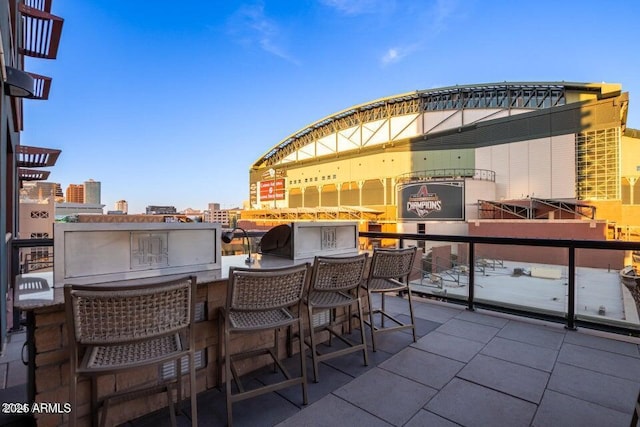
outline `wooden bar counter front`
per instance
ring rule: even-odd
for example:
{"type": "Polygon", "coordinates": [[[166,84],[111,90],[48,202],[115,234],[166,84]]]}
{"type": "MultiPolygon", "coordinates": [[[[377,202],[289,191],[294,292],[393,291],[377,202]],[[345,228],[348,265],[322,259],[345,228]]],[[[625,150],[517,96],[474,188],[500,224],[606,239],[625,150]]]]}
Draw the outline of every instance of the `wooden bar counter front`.
{"type": "MultiPolygon", "coordinates": [[[[67,327],[65,323],[65,313],[63,287],[53,287],[53,272],[33,273],[17,276],[15,286],[15,307],[27,313],[27,340],[29,351],[28,381],[27,385],[29,399],[37,403],[60,404],[61,409],[69,400],[69,353],[67,327]]],[[[197,391],[201,392],[216,387],[218,371],[217,351],[218,341],[218,309],[225,305],[229,267],[233,266],[246,267],[244,255],[222,257],[222,269],[196,273],[198,285],[197,296],[198,312],[200,319],[194,326],[197,356],[197,391]]],[[[106,376],[98,380],[98,396],[106,395],[121,389],[154,381],[161,375],[174,375],[174,367],[170,365],[160,373],[157,368],[143,369],[126,374],[106,376]]],[[[167,406],[166,394],[160,394],[125,402],[109,411],[110,423],[119,424],[167,406]]],[[[79,383],[78,407],[70,409],[78,414],[79,425],[90,425],[90,381],[84,380],[79,383]]],[[[267,255],[258,256],[251,268],[271,268],[289,266],[314,260],[310,259],[293,260],[267,255]]],[[[237,337],[232,344],[235,351],[256,348],[273,340],[272,333],[257,336],[237,337]]],[[[34,416],[38,426],[51,426],[68,425],[68,415],[61,413],[35,414],[34,416]]],[[[247,372],[265,365],[269,360],[265,358],[248,361],[242,372],[247,372]]],[[[177,275],[132,280],[121,283],[144,283],[167,280],[185,275],[177,275]]],[[[286,333],[281,333],[281,358],[286,357],[286,333]]],[[[336,320],[346,322],[345,311],[336,313],[336,320]]],[[[183,396],[188,395],[188,381],[183,381],[183,396]]]]}

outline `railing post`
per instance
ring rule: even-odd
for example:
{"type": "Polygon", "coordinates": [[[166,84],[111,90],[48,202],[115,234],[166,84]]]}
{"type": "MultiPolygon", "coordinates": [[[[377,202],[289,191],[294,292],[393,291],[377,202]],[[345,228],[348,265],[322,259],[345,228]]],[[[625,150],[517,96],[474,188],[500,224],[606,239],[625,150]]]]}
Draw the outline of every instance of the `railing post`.
{"type": "Polygon", "coordinates": [[[567,322],[565,328],[571,330],[576,330],[575,323],[575,304],[576,300],[575,285],[575,247],[571,246],[567,249],[569,250],[568,263],[568,299],[567,322]]]}
{"type": "Polygon", "coordinates": [[[475,250],[474,243],[470,241],[469,245],[469,249],[468,253],[469,259],[469,286],[468,305],[467,309],[474,312],[474,294],[475,282],[474,284],[475,278],[475,250]]]}

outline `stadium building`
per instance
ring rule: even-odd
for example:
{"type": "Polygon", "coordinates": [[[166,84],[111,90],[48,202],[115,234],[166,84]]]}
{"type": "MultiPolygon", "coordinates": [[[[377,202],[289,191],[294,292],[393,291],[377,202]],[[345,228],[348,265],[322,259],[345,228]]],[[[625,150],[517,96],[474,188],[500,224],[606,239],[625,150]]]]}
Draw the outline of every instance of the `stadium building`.
{"type": "Polygon", "coordinates": [[[606,223],[609,237],[620,237],[620,232],[638,236],[640,229],[640,184],[635,185],[640,173],[640,132],[626,127],[629,97],[620,84],[551,82],[506,82],[502,83],[457,86],[411,92],[356,105],[321,119],[283,139],[255,161],[250,170],[250,211],[243,213],[243,219],[273,223],[309,219],[360,219],[369,224],[372,231],[425,232],[435,234],[468,234],[470,221],[491,219],[535,221],[541,219],[587,220],[606,223]]]}

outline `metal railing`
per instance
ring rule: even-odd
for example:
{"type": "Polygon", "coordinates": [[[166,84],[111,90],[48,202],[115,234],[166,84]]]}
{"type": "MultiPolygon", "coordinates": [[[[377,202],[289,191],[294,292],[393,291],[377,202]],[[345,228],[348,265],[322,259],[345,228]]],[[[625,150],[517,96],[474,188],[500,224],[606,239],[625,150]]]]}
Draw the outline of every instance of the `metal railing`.
{"type": "MultiPolygon", "coordinates": [[[[439,295],[432,292],[426,292],[426,296],[435,298],[449,302],[465,304],[469,310],[481,308],[528,317],[564,323],[567,329],[574,329],[578,326],[608,331],[620,334],[640,336],[640,325],[637,318],[630,322],[621,322],[605,317],[592,317],[576,310],[579,294],[576,280],[578,265],[576,261],[576,253],[582,254],[581,250],[590,251],[636,251],[640,249],[640,242],[518,238],[467,236],[367,232],[359,232],[360,237],[378,241],[392,239],[397,240],[399,248],[422,241],[426,242],[454,243],[465,245],[467,253],[462,255],[468,260],[473,260],[471,269],[468,261],[466,270],[467,278],[467,295],[439,295]],[[491,298],[479,282],[475,261],[483,257],[477,256],[478,248],[485,250],[496,245],[508,249],[515,247],[510,251],[517,260],[519,246],[524,254],[532,248],[544,248],[544,251],[559,250],[566,251],[566,256],[559,257],[555,263],[563,272],[562,285],[566,286],[566,304],[564,310],[546,310],[535,306],[527,301],[520,301],[516,304],[491,298]],[[482,298],[477,298],[478,290],[484,293],[482,298]]],[[[626,305],[629,311],[640,311],[640,307],[626,305]]],[[[598,314],[603,314],[602,306],[597,306],[596,310],[598,314]]],[[[614,274],[617,280],[617,268],[609,273],[614,274]]],[[[591,267],[582,262],[580,268],[591,267]]],[[[486,283],[493,279],[490,277],[483,281],[486,283]]],[[[627,303],[634,302],[627,298],[627,303]]],[[[432,244],[438,247],[438,243],[432,244]]]]}
{"type": "MultiPolygon", "coordinates": [[[[447,292],[439,294],[428,290],[424,292],[424,296],[453,303],[466,305],[469,310],[480,308],[522,316],[564,323],[566,328],[574,329],[578,326],[608,331],[620,334],[640,336],[640,323],[637,319],[629,322],[621,322],[603,315],[603,306],[576,308],[580,298],[586,291],[576,280],[578,269],[592,267],[583,261],[576,262],[576,254],[581,255],[583,251],[622,251],[631,255],[635,251],[640,251],[640,242],[518,238],[398,233],[360,232],[361,247],[365,249],[380,245],[396,245],[401,247],[423,242],[425,246],[436,246],[448,243],[458,244],[460,258],[451,263],[457,278],[456,287],[464,287],[466,294],[447,292]],[[500,248],[514,255],[515,260],[519,252],[525,253],[533,248],[542,248],[543,252],[562,251],[562,256],[553,262],[563,271],[562,279],[563,293],[560,297],[565,306],[561,309],[548,310],[533,303],[530,299],[539,296],[539,289],[527,295],[520,301],[505,301],[490,295],[486,285],[493,281],[500,281],[499,277],[486,275],[487,269],[477,268],[477,260],[497,259],[482,253],[493,247],[500,248]],[[589,308],[595,315],[590,315],[582,308],[589,308]],[[466,279],[461,286],[461,274],[466,279]]],[[[26,248],[49,247],[53,246],[53,239],[20,239],[11,241],[12,253],[12,277],[20,273],[24,265],[20,265],[20,250],[26,248]]],[[[259,252],[260,239],[266,233],[261,231],[250,232],[248,234],[251,240],[252,252],[259,252]]],[[[634,307],[632,301],[624,309],[628,317],[630,311],[640,311],[640,307],[634,307]]],[[[425,270],[420,265],[418,282],[425,279],[425,270]]],[[[235,236],[241,239],[243,234],[239,232],[235,236]]],[[[617,274],[617,269],[613,268],[611,274],[617,274]]],[[[530,262],[525,259],[520,259],[521,263],[530,262]]],[[[236,250],[243,246],[236,246],[236,250]]]]}

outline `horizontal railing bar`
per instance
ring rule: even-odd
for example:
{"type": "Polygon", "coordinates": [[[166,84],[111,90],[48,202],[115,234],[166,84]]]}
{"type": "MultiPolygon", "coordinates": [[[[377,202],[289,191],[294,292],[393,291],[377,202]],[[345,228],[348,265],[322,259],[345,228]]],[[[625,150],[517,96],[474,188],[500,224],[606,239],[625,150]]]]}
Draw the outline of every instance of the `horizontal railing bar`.
{"type": "Polygon", "coordinates": [[[383,238],[426,241],[438,241],[464,243],[485,244],[511,245],[542,246],[566,248],[589,249],[626,250],[640,250],[640,242],[605,241],[595,240],[553,239],[547,238],[522,238],[500,237],[471,236],[451,235],[415,234],[381,232],[360,232],[358,236],[369,238],[383,238]]]}

